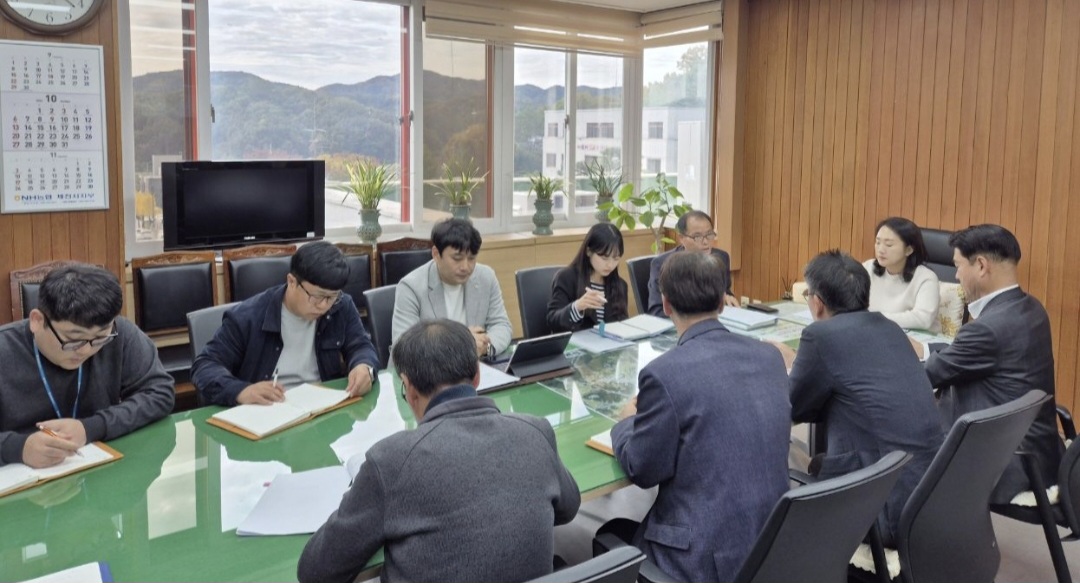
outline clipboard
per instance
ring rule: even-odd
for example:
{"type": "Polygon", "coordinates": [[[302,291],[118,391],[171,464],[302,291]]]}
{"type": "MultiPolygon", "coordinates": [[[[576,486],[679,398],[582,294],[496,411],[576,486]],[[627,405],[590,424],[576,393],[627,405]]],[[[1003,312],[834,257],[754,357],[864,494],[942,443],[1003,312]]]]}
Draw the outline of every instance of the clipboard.
{"type": "Polygon", "coordinates": [[[241,428],[226,421],[211,417],[206,420],[207,423],[253,441],[258,441],[262,439],[279,433],[288,429],[308,422],[320,416],[325,414],[358,402],[363,399],[361,396],[346,399],[330,407],[318,411],[281,426],[271,431],[260,436],[241,428]]]}

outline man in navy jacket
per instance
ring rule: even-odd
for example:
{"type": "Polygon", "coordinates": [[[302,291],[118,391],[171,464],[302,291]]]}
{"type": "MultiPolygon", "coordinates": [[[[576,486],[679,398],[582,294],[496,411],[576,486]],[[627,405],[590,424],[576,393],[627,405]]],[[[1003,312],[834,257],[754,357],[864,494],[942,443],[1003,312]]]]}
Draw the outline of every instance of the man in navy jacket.
{"type": "Polygon", "coordinates": [[[612,428],[613,453],[631,481],[642,488],[660,485],[656,501],[631,541],[670,575],[680,581],[733,581],[777,500],[788,488],[787,459],[790,435],[790,409],[787,374],[781,354],[767,343],[731,333],[716,319],[727,287],[726,266],[708,253],[676,253],[666,261],[660,279],[664,310],[672,319],[680,336],[677,346],[649,363],[639,375],[639,396],[624,411],[632,415],[612,428]]]}
{"type": "Polygon", "coordinates": [[[349,269],[340,250],[325,241],[303,245],[293,257],[285,284],[266,290],[225,313],[221,327],[192,365],[192,379],[202,402],[227,406],[250,403],[267,404],[284,400],[284,387],[348,376],[347,392],[353,397],[370,391],[378,363],[377,354],[350,297],[341,291],[348,279],[349,269]]]}

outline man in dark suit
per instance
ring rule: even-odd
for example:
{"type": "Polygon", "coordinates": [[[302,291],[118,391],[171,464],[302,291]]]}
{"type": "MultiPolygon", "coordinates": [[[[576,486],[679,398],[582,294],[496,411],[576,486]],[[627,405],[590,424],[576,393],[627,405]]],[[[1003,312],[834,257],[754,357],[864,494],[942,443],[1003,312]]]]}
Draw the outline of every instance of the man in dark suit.
{"type": "MultiPolygon", "coordinates": [[[[927,353],[926,372],[932,385],[942,390],[939,406],[946,421],[951,424],[963,414],[996,406],[1016,399],[1035,388],[1053,396],[1056,392],[1050,323],[1042,303],[1019,288],[1016,269],[1022,253],[1019,244],[1012,232],[998,225],[984,224],[969,227],[952,235],[948,241],[953,250],[958,279],[968,300],[972,320],[960,328],[952,344],[927,346],[913,341],[920,358],[927,353]]],[[[1063,446],[1057,432],[1054,398],[1043,406],[1020,446],[1034,456],[1045,484],[1055,484],[1063,446]]],[[[990,501],[995,504],[1009,503],[1018,493],[1031,490],[1019,459],[1014,456],[995,488],[990,501]]]]}
{"type": "Polygon", "coordinates": [[[648,313],[656,316],[665,317],[661,296],[661,289],[659,284],[660,274],[666,261],[675,254],[682,251],[695,251],[701,253],[708,253],[721,260],[724,269],[726,285],[723,300],[724,305],[739,306],[739,300],[731,293],[730,258],[727,252],[712,246],[717,236],[710,216],[701,210],[691,210],[680,217],[676,224],[678,247],[655,257],[651,263],[648,287],[648,313]]]}
{"type": "Polygon", "coordinates": [[[823,422],[828,442],[826,452],[811,463],[811,472],[824,479],[838,476],[871,465],[891,451],[902,450],[913,455],[887,500],[880,524],[885,543],[891,546],[904,504],[932,461],[944,438],[931,388],[919,359],[908,350],[909,343],[902,329],[878,312],[868,312],[871,282],[867,270],[851,256],[836,250],[819,254],[805,268],[804,277],[808,287],[807,303],[815,321],[802,332],[797,359],[788,346],[777,344],[787,359],[795,358],[790,375],[792,419],[797,422],[823,422]]]}
{"type": "Polygon", "coordinates": [[[731,333],[717,320],[727,286],[725,266],[709,254],[679,253],[666,262],[660,278],[664,310],[672,319],[680,336],[677,346],[649,363],[639,374],[639,396],[624,409],[625,418],[612,429],[612,443],[616,458],[632,482],[644,488],[660,485],[657,499],[643,522],[629,541],[644,550],[663,570],[680,581],[732,581],[750,550],[777,499],[788,489],[787,465],[790,431],[790,411],[786,373],[781,355],[765,343],[731,333]]]}

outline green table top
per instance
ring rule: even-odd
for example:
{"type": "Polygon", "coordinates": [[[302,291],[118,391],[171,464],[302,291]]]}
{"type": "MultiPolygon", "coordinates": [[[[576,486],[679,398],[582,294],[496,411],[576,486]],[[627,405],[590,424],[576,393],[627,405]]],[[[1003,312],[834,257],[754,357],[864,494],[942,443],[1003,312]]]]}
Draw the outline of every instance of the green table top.
{"type": "MultiPolygon", "coordinates": [[[[397,389],[377,385],[362,401],[259,441],[250,441],[204,422],[221,407],[207,407],[171,416],[109,443],[125,456],[120,460],[0,499],[0,581],[20,581],[96,560],[108,562],[116,581],[295,581],[296,562],[309,536],[239,537],[234,532],[276,474],[303,471],[340,463],[335,450],[363,447],[397,431],[416,426],[397,389]]],[[[560,456],[575,478],[586,500],[629,484],[615,459],[583,445],[590,437],[611,428],[616,413],[636,392],[637,373],[646,363],[675,344],[673,332],[618,351],[595,355],[574,350],[568,353],[577,371],[571,376],[489,393],[503,412],[529,413],[548,419],[555,429],[560,456]]],[[[381,565],[381,552],[368,566],[381,565]]],[[[394,377],[383,372],[383,383],[394,377]]]]}

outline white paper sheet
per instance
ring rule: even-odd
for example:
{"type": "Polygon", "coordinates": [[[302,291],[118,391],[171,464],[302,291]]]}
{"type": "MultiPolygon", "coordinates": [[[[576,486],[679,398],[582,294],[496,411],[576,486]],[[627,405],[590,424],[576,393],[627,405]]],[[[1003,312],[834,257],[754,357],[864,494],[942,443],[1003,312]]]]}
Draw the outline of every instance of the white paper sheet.
{"type": "Polygon", "coordinates": [[[36,578],[24,581],[21,583],[104,583],[112,580],[111,576],[105,576],[105,573],[109,573],[108,567],[99,562],[95,562],[74,567],[36,578]]]}
{"type": "Polygon", "coordinates": [[[238,527],[236,532],[238,536],[250,536],[311,534],[324,524],[332,513],[339,507],[342,497],[349,488],[350,478],[345,468],[341,466],[332,466],[293,474],[281,474],[274,478],[250,514],[238,527]]]}
{"type": "Polygon", "coordinates": [[[483,363],[479,363],[480,373],[480,382],[477,391],[482,392],[503,386],[515,383],[520,381],[520,377],[512,375],[483,363]]]}

